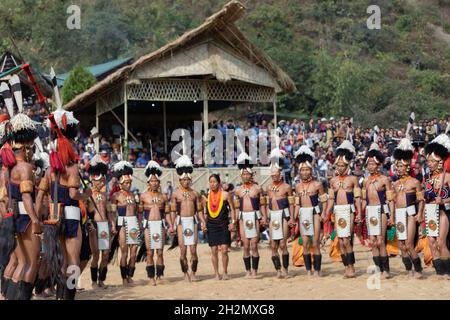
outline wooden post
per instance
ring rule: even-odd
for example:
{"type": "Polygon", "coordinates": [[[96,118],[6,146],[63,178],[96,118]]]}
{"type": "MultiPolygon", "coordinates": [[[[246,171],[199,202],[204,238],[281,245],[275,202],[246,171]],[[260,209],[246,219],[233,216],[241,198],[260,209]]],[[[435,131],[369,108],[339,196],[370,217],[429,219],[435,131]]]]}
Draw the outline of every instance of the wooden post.
{"type": "Polygon", "coordinates": [[[167,124],[166,107],[166,101],[163,101],[163,120],[164,138],[164,150],[167,155],[168,149],[167,132],[167,124]]]}
{"type": "MultiPolygon", "coordinates": [[[[96,104],[96,127],[98,134],[100,133],[99,126],[99,102],[97,99],[96,104]]],[[[98,136],[93,139],[95,139],[94,144],[95,142],[95,150],[98,155],[99,151],[99,136],[98,136]]]]}
{"type": "Polygon", "coordinates": [[[206,167],[208,166],[209,150],[208,144],[209,140],[208,133],[208,97],[206,84],[203,84],[202,88],[203,102],[203,116],[204,136],[203,150],[204,154],[204,166],[206,167]]]}
{"type": "Polygon", "coordinates": [[[278,124],[277,115],[277,106],[276,101],[277,97],[275,92],[274,94],[273,101],[273,105],[274,121],[274,129],[276,129],[278,124]]]}
{"type": "Polygon", "coordinates": [[[124,156],[122,160],[128,161],[128,156],[129,152],[128,147],[128,114],[127,87],[126,80],[124,83],[124,156]]]}

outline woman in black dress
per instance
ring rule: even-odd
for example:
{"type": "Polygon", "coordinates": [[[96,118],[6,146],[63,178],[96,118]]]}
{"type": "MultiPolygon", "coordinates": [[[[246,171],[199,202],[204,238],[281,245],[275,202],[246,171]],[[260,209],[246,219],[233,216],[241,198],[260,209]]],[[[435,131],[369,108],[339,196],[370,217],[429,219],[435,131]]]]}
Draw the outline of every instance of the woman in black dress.
{"type": "Polygon", "coordinates": [[[231,240],[230,231],[234,230],[236,222],[231,194],[222,189],[219,175],[214,174],[209,177],[209,182],[210,190],[206,199],[204,199],[207,204],[203,206],[206,208],[206,226],[209,246],[211,247],[212,262],[216,280],[228,280],[229,278],[227,273],[228,261],[228,250],[231,240]],[[218,252],[221,251],[223,270],[223,277],[219,273],[218,252]],[[231,223],[229,219],[231,214],[231,223]]]}

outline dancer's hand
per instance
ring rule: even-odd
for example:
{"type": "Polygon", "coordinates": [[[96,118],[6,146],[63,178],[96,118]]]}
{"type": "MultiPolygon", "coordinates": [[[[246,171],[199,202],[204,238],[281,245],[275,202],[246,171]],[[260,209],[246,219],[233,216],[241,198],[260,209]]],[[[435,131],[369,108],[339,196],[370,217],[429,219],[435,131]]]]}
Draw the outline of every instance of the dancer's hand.
{"type": "Polygon", "coordinates": [[[355,218],[355,223],[359,224],[360,223],[362,222],[361,214],[357,214],[355,218]]]}
{"type": "Polygon", "coordinates": [[[170,236],[171,234],[172,236],[175,235],[175,230],[173,226],[170,226],[169,229],[170,236]]]}
{"type": "Polygon", "coordinates": [[[207,229],[208,230],[204,223],[202,221],[201,226],[201,228],[203,232],[203,233],[207,233],[207,229]]]}
{"type": "Polygon", "coordinates": [[[288,226],[291,227],[295,226],[295,220],[292,218],[290,218],[288,222],[288,226]]]}
{"type": "Polygon", "coordinates": [[[38,219],[33,219],[32,222],[32,233],[36,235],[39,235],[43,233],[41,223],[38,219]]]}
{"type": "Polygon", "coordinates": [[[423,215],[421,214],[417,214],[415,217],[416,222],[420,224],[422,223],[423,219],[423,215]]]}
{"type": "Polygon", "coordinates": [[[267,227],[269,225],[267,217],[263,217],[262,220],[262,222],[261,222],[263,226],[267,227]]]}
{"type": "Polygon", "coordinates": [[[231,232],[235,231],[235,224],[231,223],[228,225],[228,230],[231,232]]]}
{"type": "Polygon", "coordinates": [[[442,205],[443,203],[443,201],[441,197],[439,196],[438,195],[435,199],[435,204],[442,205]]]}
{"type": "Polygon", "coordinates": [[[388,225],[391,226],[393,226],[395,223],[393,217],[391,216],[388,221],[388,225]]]}

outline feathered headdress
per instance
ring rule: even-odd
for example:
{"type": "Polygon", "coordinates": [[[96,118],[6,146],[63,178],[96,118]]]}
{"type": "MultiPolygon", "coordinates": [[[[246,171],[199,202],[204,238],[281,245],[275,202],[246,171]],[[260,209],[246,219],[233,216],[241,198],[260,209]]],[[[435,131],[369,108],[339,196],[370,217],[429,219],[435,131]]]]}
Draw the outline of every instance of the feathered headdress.
{"type": "Polygon", "coordinates": [[[186,177],[190,179],[193,178],[191,176],[193,172],[193,166],[192,162],[190,158],[187,154],[188,154],[188,147],[187,142],[185,138],[185,131],[183,130],[181,135],[182,139],[182,147],[183,155],[176,160],[175,163],[175,167],[180,179],[186,178],[186,177]]]}
{"type": "Polygon", "coordinates": [[[382,152],[379,151],[379,147],[377,143],[372,143],[370,147],[368,152],[368,156],[366,160],[366,164],[368,163],[369,159],[373,159],[377,164],[383,164],[384,162],[384,158],[385,158],[382,152]]]}
{"type": "Polygon", "coordinates": [[[120,184],[124,183],[126,181],[131,181],[132,179],[133,169],[132,165],[128,162],[126,161],[118,161],[113,167],[112,172],[114,176],[118,179],[120,184]]]}
{"type": "Polygon", "coordinates": [[[425,147],[425,153],[428,155],[426,156],[430,155],[437,161],[443,160],[444,161],[449,157],[450,153],[450,139],[448,135],[446,134],[440,134],[425,147]]]}
{"type": "Polygon", "coordinates": [[[33,160],[36,166],[36,175],[39,176],[41,175],[43,171],[44,171],[50,167],[50,162],[48,153],[45,152],[41,141],[39,137],[37,137],[34,142],[35,148],[32,160],[33,160]]]}
{"type": "Polygon", "coordinates": [[[57,137],[56,150],[52,150],[50,157],[51,161],[51,166],[54,171],[64,172],[66,167],[69,163],[78,161],[78,156],[75,151],[70,140],[74,139],[77,135],[78,125],[79,121],[74,118],[73,113],[63,110],[62,104],[56,80],[56,76],[53,67],[51,73],[57,110],[52,113],[48,116],[48,125],[51,130],[56,133],[57,137]]]}
{"type": "Polygon", "coordinates": [[[159,181],[159,178],[162,174],[162,169],[160,165],[155,161],[151,160],[151,162],[150,160],[145,168],[145,174],[147,178],[147,180],[148,182],[151,178],[153,176],[157,178],[159,181]]]}
{"type": "Polygon", "coordinates": [[[315,156],[311,149],[307,146],[303,145],[295,152],[294,156],[301,169],[303,165],[305,165],[310,168],[312,168],[312,161],[314,160],[315,156]]]}
{"type": "Polygon", "coordinates": [[[336,158],[335,163],[336,163],[341,160],[346,164],[349,164],[350,162],[353,158],[355,153],[355,149],[352,143],[348,140],[344,140],[341,144],[336,150],[336,158]]]}
{"type": "Polygon", "coordinates": [[[282,170],[284,166],[285,154],[285,152],[277,147],[278,148],[273,149],[270,154],[271,164],[271,169],[274,170],[282,170]]]}
{"type": "MultiPolygon", "coordinates": [[[[10,118],[9,122],[5,122],[1,129],[3,138],[3,142],[10,141],[12,150],[22,148],[24,144],[31,144],[38,135],[38,128],[35,122],[23,113],[23,100],[19,76],[15,75],[8,81],[11,88],[4,82],[0,84],[0,93],[3,97],[8,111],[8,116],[5,115],[2,119],[6,121],[9,117],[10,118]],[[18,113],[14,116],[14,100],[16,102],[18,113]]],[[[14,166],[14,161],[10,163],[14,166]]],[[[8,157],[12,160],[11,155],[8,157]]]]}
{"type": "Polygon", "coordinates": [[[245,151],[244,147],[243,147],[239,138],[238,136],[237,139],[237,148],[239,152],[239,154],[236,161],[241,174],[241,175],[246,171],[252,175],[254,174],[253,170],[252,169],[254,165],[253,160],[245,151]]]}
{"type": "Polygon", "coordinates": [[[93,179],[97,181],[101,179],[107,174],[108,170],[108,166],[101,158],[97,153],[90,161],[89,164],[88,173],[93,179]]]}
{"type": "Polygon", "coordinates": [[[396,149],[394,150],[393,155],[395,161],[401,161],[404,165],[409,164],[409,163],[413,157],[414,153],[414,148],[411,143],[411,141],[407,138],[403,138],[400,142],[396,149]]]}

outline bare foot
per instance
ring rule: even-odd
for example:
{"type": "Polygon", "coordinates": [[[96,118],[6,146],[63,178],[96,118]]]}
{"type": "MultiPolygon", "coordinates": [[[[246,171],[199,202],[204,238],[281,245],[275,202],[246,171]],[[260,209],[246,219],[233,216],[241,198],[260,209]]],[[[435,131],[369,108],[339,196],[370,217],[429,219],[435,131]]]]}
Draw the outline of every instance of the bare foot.
{"type": "Polygon", "coordinates": [[[277,272],[277,278],[279,279],[283,278],[282,272],[279,270],[277,272]]]}
{"type": "Polygon", "coordinates": [[[224,273],[222,277],[222,280],[229,280],[230,278],[227,273],[224,273]]]}
{"type": "Polygon", "coordinates": [[[389,272],[385,271],[382,273],[382,279],[388,279],[392,278],[392,277],[389,272]]]}
{"type": "Polygon", "coordinates": [[[314,271],[314,277],[321,277],[322,275],[321,271],[314,271]]]}
{"type": "Polygon", "coordinates": [[[127,279],[123,279],[123,286],[128,286],[128,282],[127,279]]]}
{"type": "Polygon", "coordinates": [[[185,280],[187,282],[191,282],[191,279],[188,273],[185,273],[184,281],[185,280]]]}
{"type": "Polygon", "coordinates": [[[220,274],[216,274],[214,278],[214,280],[218,281],[221,280],[221,275],[220,274]]]}
{"type": "Polygon", "coordinates": [[[414,272],[414,278],[417,279],[423,279],[423,276],[421,272],[414,272]]]}
{"type": "Polygon", "coordinates": [[[129,284],[133,284],[134,282],[132,278],[127,278],[127,280],[129,284]]]}
{"type": "Polygon", "coordinates": [[[95,289],[99,287],[100,286],[96,283],[98,282],[92,282],[92,289],[95,289]]]}
{"type": "Polygon", "coordinates": [[[408,277],[410,278],[414,278],[414,271],[410,270],[408,272],[408,277]]]}
{"type": "Polygon", "coordinates": [[[307,270],[306,274],[308,275],[306,276],[312,277],[313,274],[311,270],[307,270]]]}
{"type": "Polygon", "coordinates": [[[251,278],[252,275],[250,271],[247,271],[245,277],[246,278],[251,278]]]}
{"type": "Polygon", "coordinates": [[[156,286],[157,285],[155,279],[156,278],[151,278],[149,282],[149,285],[154,286],[156,286]]]}
{"type": "Polygon", "coordinates": [[[195,273],[192,272],[190,276],[192,282],[197,282],[198,280],[195,274],[195,273]]]}
{"type": "Polygon", "coordinates": [[[256,277],[257,279],[257,271],[253,269],[252,268],[251,274],[251,278],[255,279],[256,277]]]}

